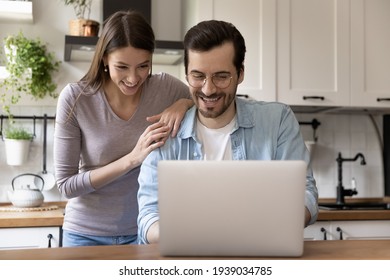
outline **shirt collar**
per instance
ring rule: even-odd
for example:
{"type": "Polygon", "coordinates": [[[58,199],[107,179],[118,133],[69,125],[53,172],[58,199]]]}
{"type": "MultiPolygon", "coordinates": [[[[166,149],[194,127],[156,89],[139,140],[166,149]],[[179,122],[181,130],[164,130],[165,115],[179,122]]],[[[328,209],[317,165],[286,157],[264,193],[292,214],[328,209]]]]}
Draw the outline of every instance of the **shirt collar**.
{"type": "MultiPolygon", "coordinates": [[[[236,97],[235,101],[236,105],[237,115],[237,119],[236,126],[234,130],[238,129],[240,127],[249,128],[254,126],[253,112],[252,106],[250,106],[251,102],[248,101],[241,98],[236,97]]],[[[186,114],[181,124],[180,131],[179,129],[178,137],[183,138],[187,138],[191,137],[195,138],[196,129],[195,129],[197,114],[197,110],[195,105],[189,109],[186,114]]]]}

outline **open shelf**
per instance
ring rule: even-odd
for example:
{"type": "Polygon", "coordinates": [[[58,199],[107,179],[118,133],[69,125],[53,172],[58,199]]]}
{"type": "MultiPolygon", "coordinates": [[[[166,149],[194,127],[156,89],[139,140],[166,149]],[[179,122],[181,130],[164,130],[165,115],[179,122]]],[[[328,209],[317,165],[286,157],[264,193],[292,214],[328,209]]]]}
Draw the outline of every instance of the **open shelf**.
{"type": "Polygon", "coordinates": [[[84,36],[77,36],[65,35],[65,44],[64,61],[79,60],[72,57],[72,53],[79,52],[83,52],[84,56],[88,57],[92,55],[95,49],[96,44],[98,40],[98,37],[84,36]]]}
{"type": "MultiPolygon", "coordinates": [[[[65,46],[64,61],[91,61],[92,57],[94,53],[96,44],[98,40],[98,37],[74,36],[69,35],[65,35],[65,46]]],[[[153,57],[153,63],[163,65],[176,65],[183,61],[182,60],[184,52],[182,43],[174,41],[167,41],[158,40],[156,43],[156,48],[153,57]]]]}

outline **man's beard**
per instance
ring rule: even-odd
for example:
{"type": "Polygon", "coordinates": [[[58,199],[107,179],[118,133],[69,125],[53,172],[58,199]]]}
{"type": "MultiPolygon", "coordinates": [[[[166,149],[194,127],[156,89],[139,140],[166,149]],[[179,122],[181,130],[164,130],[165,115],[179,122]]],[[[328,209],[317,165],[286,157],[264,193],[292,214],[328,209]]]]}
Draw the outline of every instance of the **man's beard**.
{"type": "Polygon", "coordinates": [[[223,92],[222,93],[214,94],[210,96],[206,96],[200,91],[199,91],[195,93],[195,97],[196,99],[195,103],[197,103],[198,110],[203,117],[208,118],[216,118],[224,114],[230,106],[233,101],[234,101],[235,95],[229,95],[223,92]],[[208,109],[201,109],[199,105],[199,102],[203,102],[198,100],[203,98],[202,97],[210,99],[218,98],[223,99],[223,103],[221,108],[216,111],[215,107],[208,109]]]}

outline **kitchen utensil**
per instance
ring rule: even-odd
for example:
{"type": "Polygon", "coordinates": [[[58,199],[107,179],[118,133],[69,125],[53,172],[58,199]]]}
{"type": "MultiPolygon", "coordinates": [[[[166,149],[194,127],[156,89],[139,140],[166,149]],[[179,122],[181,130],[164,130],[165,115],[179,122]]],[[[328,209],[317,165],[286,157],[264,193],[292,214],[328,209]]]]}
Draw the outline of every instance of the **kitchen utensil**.
{"type": "Polygon", "coordinates": [[[315,152],[317,143],[314,141],[305,141],[305,144],[309,152],[310,156],[310,161],[312,161],[314,157],[315,152]]]}
{"type": "MultiPolygon", "coordinates": [[[[44,184],[45,186],[43,190],[49,190],[53,188],[56,185],[55,178],[54,174],[51,173],[46,170],[47,150],[47,114],[44,114],[43,123],[43,170],[38,173],[39,176],[43,179],[45,183],[44,184]]],[[[35,179],[35,184],[39,184],[39,180],[37,176],[35,179]]]]}
{"type": "Polygon", "coordinates": [[[44,181],[42,177],[38,175],[30,173],[25,173],[17,176],[13,178],[12,183],[12,187],[13,191],[8,191],[8,196],[14,206],[19,207],[37,207],[41,205],[44,201],[44,197],[41,191],[43,190],[44,186],[44,181]],[[27,176],[31,176],[35,177],[33,181],[39,180],[40,187],[34,184],[33,188],[28,184],[25,186],[22,185],[17,188],[15,186],[15,181],[19,178],[27,176]]]}

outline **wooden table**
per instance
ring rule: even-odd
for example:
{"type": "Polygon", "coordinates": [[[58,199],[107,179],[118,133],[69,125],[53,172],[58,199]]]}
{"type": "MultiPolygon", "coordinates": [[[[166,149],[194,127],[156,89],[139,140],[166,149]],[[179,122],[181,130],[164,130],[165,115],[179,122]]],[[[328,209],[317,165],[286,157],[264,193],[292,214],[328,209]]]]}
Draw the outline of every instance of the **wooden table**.
{"type": "MultiPolygon", "coordinates": [[[[29,227],[59,226],[62,226],[64,217],[63,215],[66,202],[62,201],[63,202],[50,202],[44,203],[44,206],[48,206],[55,205],[59,206],[60,209],[48,211],[26,212],[0,212],[0,228],[29,227]]],[[[390,220],[390,210],[370,210],[366,211],[362,210],[342,210],[332,211],[320,210],[317,221],[338,220],[390,220]]],[[[381,201],[384,199],[350,199],[346,201],[381,201]]],[[[323,202],[333,202],[335,199],[319,199],[323,202]]],[[[10,203],[1,203],[0,206],[10,206],[10,203]]],[[[390,199],[386,197],[386,201],[390,201],[390,199]]]]}
{"type": "MultiPolygon", "coordinates": [[[[84,247],[62,248],[36,249],[8,250],[0,250],[0,260],[64,260],[68,259],[73,260],[128,260],[132,259],[137,260],[180,259],[224,259],[220,257],[214,258],[203,258],[189,257],[171,258],[159,256],[158,245],[123,245],[121,246],[102,246],[84,247]]],[[[368,260],[390,260],[390,240],[345,240],[341,241],[337,240],[335,241],[305,241],[304,246],[304,253],[302,257],[296,258],[226,258],[229,259],[285,259],[308,260],[355,260],[359,259],[368,260]]]]}

